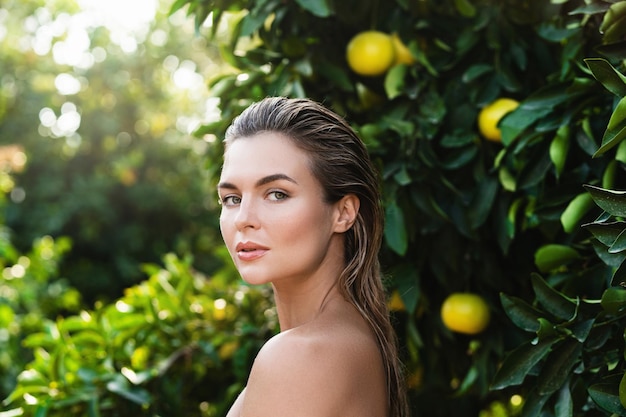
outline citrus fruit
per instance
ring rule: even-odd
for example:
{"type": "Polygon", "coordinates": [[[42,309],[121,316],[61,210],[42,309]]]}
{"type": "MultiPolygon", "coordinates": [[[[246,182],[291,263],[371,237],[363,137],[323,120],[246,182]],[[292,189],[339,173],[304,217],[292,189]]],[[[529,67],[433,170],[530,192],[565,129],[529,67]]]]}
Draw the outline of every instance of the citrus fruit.
{"type": "Polygon", "coordinates": [[[482,297],[476,294],[470,293],[451,293],[444,301],[441,308],[441,317],[445,326],[449,329],[456,332],[467,334],[476,334],[481,332],[488,326],[490,319],[490,312],[486,303],[482,297]]]}
{"type": "Polygon", "coordinates": [[[353,37],[347,45],[346,54],[347,60],[350,67],[353,71],[361,75],[368,76],[376,76],[384,74],[394,63],[395,55],[393,42],[391,36],[385,33],[377,31],[365,31],[359,33],[353,37]]]}
{"type": "Polygon", "coordinates": [[[479,131],[485,139],[496,142],[501,142],[501,132],[498,126],[498,124],[503,117],[519,106],[519,102],[513,99],[507,98],[499,98],[486,106],[479,112],[478,119],[478,123],[479,131]]]}
{"type": "Polygon", "coordinates": [[[403,64],[410,65],[414,63],[415,59],[407,46],[403,42],[397,33],[393,33],[391,36],[394,48],[395,56],[394,64],[403,64]]]}
{"type": "Polygon", "coordinates": [[[394,290],[390,297],[388,301],[388,308],[392,311],[406,311],[406,308],[402,299],[399,292],[396,290],[394,290]]]}

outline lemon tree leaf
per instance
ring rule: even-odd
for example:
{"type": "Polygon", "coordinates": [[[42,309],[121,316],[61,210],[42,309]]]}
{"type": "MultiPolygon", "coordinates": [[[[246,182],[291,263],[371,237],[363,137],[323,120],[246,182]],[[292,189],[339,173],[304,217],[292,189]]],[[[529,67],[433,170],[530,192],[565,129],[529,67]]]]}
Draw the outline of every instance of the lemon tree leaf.
{"type": "Polygon", "coordinates": [[[575,339],[582,343],[586,341],[596,321],[594,318],[574,323],[570,328],[575,339]]]}
{"type": "Polygon", "coordinates": [[[548,285],[544,279],[539,274],[533,273],[531,276],[531,282],[538,301],[548,312],[561,319],[566,320],[570,320],[575,316],[577,308],[577,303],[568,298],[558,291],[548,285]]]}
{"type": "Polygon", "coordinates": [[[564,385],[559,391],[559,392],[555,406],[555,417],[569,417],[573,415],[573,404],[571,392],[568,385],[564,385]]]}
{"type": "Polygon", "coordinates": [[[586,229],[592,233],[594,237],[604,245],[610,247],[614,243],[617,238],[626,228],[626,223],[622,222],[611,222],[609,223],[590,223],[583,226],[586,229]]]}
{"type": "Polygon", "coordinates": [[[518,297],[510,296],[503,293],[500,296],[502,306],[505,313],[516,326],[526,331],[535,332],[539,329],[539,323],[538,321],[542,313],[518,297]]]}
{"type": "Polygon", "coordinates": [[[622,287],[610,287],[605,290],[601,298],[601,305],[603,309],[607,312],[611,314],[618,314],[626,309],[626,290],[622,287]]]}
{"type": "Polygon", "coordinates": [[[420,291],[418,271],[413,264],[403,263],[393,268],[391,275],[393,277],[393,281],[404,304],[408,313],[413,314],[417,306],[417,302],[420,295],[420,291]]]}
{"type": "Polygon", "coordinates": [[[327,0],[295,0],[299,5],[308,11],[317,16],[322,18],[330,16],[332,12],[327,0]]]}
{"type": "Polygon", "coordinates": [[[620,234],[609,248],[608,251],[611,253],[618,253],[623,251],[626,250],[626,233],[622,232],[620,234]]]}
{"type": "Polygon", "coordinates": [[[390,202],[386,208],[385,213],[385,228],[384,233],[387,243],[391,249],[400,255],[404,255],[406,252],[408,244],[407,234],[405,224],[404,215],[402,211],[395,202],[390,202]]]}
{"type": "Polygon", "coordinates": [[[389,99],[393,99],[403,93],[404,89],[404,79],[407,67],[408,66],[400,64],[392,67],[386,74],[384,84],[386,93],[389,99]]]}
{"type": "Polygon", "coordinates": [[[539,341],[536,345],[529,342],[521,345],[508,354],[502,365],[498,370],[494,378],[491,389],[502,389],[509,386],[521,384],[531,369],[549,353],[553,345],[557,339],[539,341]]]}
{"type": "Polygon", "coordinates": [[[473,5],[469,0],[455,0],[455,5],[457,9],[462,15],[467,17],[471,17],[475,16],[476,12],[476,8],[473,5]]]}
{"type": "Polygon", "coordinates": [[[606,60],[602,58],[588,58],[583,60],[591,71],[593,75],[607,90],[620,97],[626,96],[626,77],[618,71],[606,60]]]}
{"type": "Polygon", "coordinates": [[[592,185],[583,185],[588,190],[596,204],[605,211],[610,214],[617,217],[626,217],[626,191],[619,191],[603,189],[592,185]]]}
{"type": "Polygon", "coordinates": [[[496,197],[499,187],[499,183],[497,179],[493,177],[485,177],[480,181],[475,197],[472,201],[469,208],[468,213],[471,228],[475,229],[481,226],[486,220],[490,212],[496,197]]]}
{"type": "Polygon", "coordinates": [[[607,380],[593,385],[588,389],[588,393],[595,403],[603,409],[611,413],[622,416],[626,415],[626,409],[621,405],[618,392],[620,379],[616,378],[608,378],[607,380]]]}
{"type": "Polygon", "coordinates": [[[546,244],[537,249],[534,256],[535,263],[540,272],[548,272],[567,264],[572,261],[580,257],[580,256],[576,250],[566,245],[556,244],[546,244]]]}
{"type": "Polygon", "coordinates": [[[592,240],[591,244],[596,254],[603,263],[612,268],[617,268],[623,263],[626,258],[626,254],[622,253],[618,253],[614,254],[608,252],[607,247],[596,240],[592,240]]]}
{"type": "Polygon", "coordinates": [[[576,340],[569,338],[564,341],[560,346],[551,352],[539,376],[537,388],[540,394],[550,394],[561,388],[570,375],[570,371],[578,361],[582,352],[582,344],[576,340]]]}
{"type": "Polygon", "coordinates": [[[522,412],[522,417],[537,416],[541,415],[541,412],[547,400],[552,396],[548,395],[539,395],[536,389],[532,389],[525,399],[522,412]]]}
{"type": "Polygon", "coordinates": [[[602,140],[602,143],[600,147],[593,156],[594,157],[600,156],[610,149],[619,144],[622,140],[626,139],[626,97],[623,97],[618,103],[611,116],[602,140]]]}

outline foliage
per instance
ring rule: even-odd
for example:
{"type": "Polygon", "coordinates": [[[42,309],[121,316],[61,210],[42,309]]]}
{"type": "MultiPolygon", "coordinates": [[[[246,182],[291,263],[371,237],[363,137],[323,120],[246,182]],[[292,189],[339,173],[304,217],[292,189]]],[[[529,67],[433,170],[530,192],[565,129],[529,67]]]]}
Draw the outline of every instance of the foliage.
{"type": "MultiPolygon", "coordinates": [[[[191,268],[191,258],[181,259],[172,254],[164,257],[164,269],[152,264],[144,267],[150,279],[126,290],[125,295],[116,302],[46,322],[41,330],[28,336],[24,345],[34,351],[34,358],[19,375],[17,387],[4,403],[7,407],[6,416],[65,416],[70,415],[103,416],[150,415],[170,416],[193,415],[211,416],[224,415],[241,388],[256,353],[264,341],[275,332],[276,322],[266,289],[254,289],[234,282],[239,278],[230,268],[225,268],[210,279],[191,268]]],[[[224,250],[221,256],[229,257],[224,250]]]]}
{"type": "MultiPolygon", "coordinates": [[[[20,253],[11,242],[12,233],[5,225],[0,227],[0,268],[1,272],[0,283],[0,398],[6,397],[15,387],[17,375],[23,370],[26,363],[32,359],[32,353],[21,344],[30,333],[41,331],[44,326],[45,318],[79,311],[81,304],[81,295],[74,289],[69,286],[66,280],[59,277],[58,266],[60,261],[70,248],[70,241],[66,238],[60,238],[56,240],[49,236],[36,239],[27,253],[20,253]]],[[[10,192],[14,186],[10,165],[4,165],[0,173],[0,181],[2,192],[0,199],[0,207],[6,204],[6,193],[10,192]]],[[[2,154],[12,156],[20,152],[18,148],[2,148],[2,154]]]]}
{"type": "MultiPolygon", "coordinates": [[[[218,42],[229,67],[215,72],[209,83],[212,95],[220,99],[221,118],[198,129],[211,181],[215,181],[223,150],[219,139],[234,116],[250,103],[267,95],[307,96],[323,102],[347,118],[364,139],[380,170],[386,211],[385,247],[381,255],[391,293],[399,294],[402,303],[394,302],[394,319],[403,350],[414,415],[445,416],[567,416],[624,415],[625,370],[624,331],[624,194],[626,153],[624,119],[626,1],[598,0],[353,1],[327,0],[173,0],[170,14],[183,10],[193,17],[197,32],[218,42]],[[377,78],[353,74],[346,61],[345,47],[355,34],[370,29],[397,34],[409,47],[415,62],[396,65],[377,78]],[[441,302],[453,292],[476,292],[487,302],[492,314],[488,329],[477,335],[456,334],[444,326],[439,315],[441,302]],[[482,139],[475,121],[479,111],[498,97],[513,97],[521,105],[501,121],[502,144],[482,139]]],[[[229,268],[209,278],[191,268],[191,259],[165,256],[165,268],[147,267],[149,280],[130,288],[119,301],[48,321],[25,342],[35,357],[19,377],[17,387],[5,403],[8,415],[223,415],[244,381],[257,348],[276,330],[266,291],[241,286],[229,268]]],[[[103,136],[83,136],[85,159],[69,157],[61,152],[73,139],[50,145],[39,161],[29,153],[29,167],[41,166],[48,182],[72,162],[86,161],[95,179],[78,187],[70,205],[59,205],[50,219],[63,220],[64,213],[87,217],[78,228],[57,228],[56,232],[83,230],[96,236],[123,221],[108,212],[107,200],[81,201],[81,190],[92,187],[112,196],[127,187],[110,187],[127,177],[106,174],[128,172],[151,143],[134,136],[130,144],[145,143],[136,153],[118,147],[108,154],[105,137],[111,136],[109,119],[102,121],[103,136]],[[112,158],[102,162],[92,148],[112,158]],[[57,171],[45,166],[63,160],[57,171]]],[[[28,94],[13,94],[7,85],[38,85],[19,54],[10,54],[0,67],[21,76],[5,84],[3,109],[26,108],[28,94]]],[[[2,137],[20,137],[20,129],[6,130],[13,117],[0,118],[2,137]]],[[[168,191],[178,197],[194,188],[177,181],[168,191]]],[[[218,266],[228,261],[223,248],[209,251],[218,266]]],[[[99,125],[100,102],[80,106],[94,111],[93,125],[99,125]]],[[[133,95],[135,83],[125,83],[129,96],[147,103],[152,97],[133,95]]],[[[153,195],[138,193],[129,198],[129,207],[153,195]]],[[[50,215],[31,207],[29,216],[38,220],[50,215]]],[[[123,107],[130,121],[138,115],[136,107],[123,107]]],[[[82,74],[93,81],[111,70],[82,74]]],[[[118,242],[107,237],[102,243],[108,251],[118,242]]],[[[65,175],[66,183],[79,184],[78,176],[65,175]]],[[[89,272],[81,272],[82,279],[95,281],[89,272]]],[[[61,96],[49,106],[60,109],[61,96]]],[[[209,240],[218,232],[209,224],[209,240]]]]}
{"type": "Polygon", "coordinates": [[[210,49],[200,41],[188,42],[193,36],[193,27],[175,24],[160,13],[145,32],[116,34],[79,16],[75,1],[60,1],[46,8],[41,1],[4,1],[0,7],[0,72],[2,76],[0,91],[0,144],[21,146],[26,157],[24,168],[13,176],[16,186],[3,212],[7,226],[14,231],[13,242],[19,250],[26,251],[34,239],[45,235],[71,237],[73,248],[62,260],[60,271],[84,296],[86,302],[117,298],[125,288],[144,278],[139,263],[158,262],[165,252],[194,253],[198,269],[209,271],[218,264],[210,255],[215,242],[219,242],[215,216],[210,214],[207,195],[211,195],[202,164],[203,144],[188,135],[189,126],[204,119],[206,91],[198,66],[207,71],[216,66],[210,49]],[[189,80],[199,80],[193,89],[178,88],[172,80],[184,76],[189,80]]]}
{"type": "MultiPolygon", "coordinates": [[[[366,142],[381,171],[386,211],[385,248],[381,256],[393,288],[400,294],[406,310],[396,313],[397,330],[404,347],[415,415],[450,416],[475,414],[496,404],[507,404],[514,393],[524,400],[522,415],[594,415],[600,411],[617,412],[603,386],[605,377],[624,374],[622,314],[607,317],[597,306],[611,282],[618,257],[607,261],[588,232],[579,227],[598,216],[583,184],[608,188],[624,186],[622,139],[625,131],[622,101],[616,102],[613,93],[623,96],[625,1],[577,0],[549,1],[330,1],[176,0],[171,12],[186,8],[200,31],[207,25],[211,37],[228,18],[231,38],[221,50],[233,69],[210,80],[211,93],[221,99],[222,119],[198,129],[197,135],[220,135],[240,109],[267,95],[307,96],[323,102],[348,119],[366,142]],[[394,65],[383,77],[365,77],[349,71],[344,50],[354,34],[371,29],[398,34],[412,52],[415,63],[394,65]],[[474,292],[486,299],[495,315],[488,330],[474,338],[452,333],[442,326],[438,308],[448,294],[458,291],[474,292]],[[480,110],[498,97],[511,97],[521,104],[501,121],[502,145],[481,139],[475,120],[480,110]],[[529,342],[525,332],[537,333],[529,342]]],[[[209,167],[216,167],[222,150],[218,141],[208,150],[209,167]]]]}

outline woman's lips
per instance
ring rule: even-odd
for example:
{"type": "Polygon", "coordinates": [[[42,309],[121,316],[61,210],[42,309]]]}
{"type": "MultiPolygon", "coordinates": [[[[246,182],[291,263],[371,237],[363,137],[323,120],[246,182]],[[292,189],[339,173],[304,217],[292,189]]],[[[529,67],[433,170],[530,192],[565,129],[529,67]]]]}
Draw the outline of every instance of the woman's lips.
{"type": "Polygon", "coordinates": [[[253,242],[243,242],[236,245],[235,250],[239,259],[245,261],[249,261],[257,259],[261,257],[267,253],[269,249],[268,248],[253,242]]]}

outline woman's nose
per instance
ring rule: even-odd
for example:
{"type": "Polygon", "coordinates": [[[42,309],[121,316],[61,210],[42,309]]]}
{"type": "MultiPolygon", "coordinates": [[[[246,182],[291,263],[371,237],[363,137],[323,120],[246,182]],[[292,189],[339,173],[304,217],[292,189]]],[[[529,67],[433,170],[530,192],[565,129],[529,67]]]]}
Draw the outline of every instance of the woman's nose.
{"type": "Polygon", "coordinates": [[[257,229],[259,226],[258,210],[255,204],[250,199],[246,199],[242,198],[242,199],[235,217],[235,226],[238,230],[242,230],[249,227],[257,229]]]}

